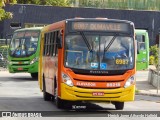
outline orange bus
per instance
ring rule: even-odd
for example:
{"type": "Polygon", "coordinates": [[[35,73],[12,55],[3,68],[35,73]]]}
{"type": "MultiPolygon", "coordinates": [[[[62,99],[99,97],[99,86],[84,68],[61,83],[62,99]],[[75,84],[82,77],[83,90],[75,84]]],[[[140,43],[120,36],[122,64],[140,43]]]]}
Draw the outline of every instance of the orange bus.
{"type": "Polygon", "coordinates": [[[114,104],[116,109],[120,110],[124,108],[124,102],[133,101],[135,96],[135,74],[136,70],[135,65],[135,35],[134,26],[133,22],[125,20],[121,20],[101,18],[74,18],[72,19],[68,19],[54,23],[44,27],[42,30],[41,39],[41,47],[39,61],[39,82],[40,88],[43,92],[44,100],[54,100],[58,108],[63,108],[66,103],[67,102],[71,103],[73,101],[97,101],[108,102],[114,104]]]}

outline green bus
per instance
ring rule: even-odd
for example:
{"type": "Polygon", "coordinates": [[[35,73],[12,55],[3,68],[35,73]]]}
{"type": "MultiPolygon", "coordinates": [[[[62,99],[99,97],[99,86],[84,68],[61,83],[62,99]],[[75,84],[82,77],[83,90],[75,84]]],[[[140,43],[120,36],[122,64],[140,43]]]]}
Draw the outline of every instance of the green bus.
{"type": "Polygon", "coordinates": [[[137,45],[137,54],[136,69],[139,70],[143,70],[148,69],[149,63],[149,40],[148,31],[144,29],[136,29],[135,31],[136,35],[137,45]]]}
{"type": "Polygon", "coordinates": [[[24,28],[15,30],[12,37],[9,45],[8,54],[8,68],[10,73],[21,73],[26,72],[31,74],[32,78],[37,78],[38,76],[38,61],[40,46],[40,39],[41,29],[44,27],[33,27],[31,28],[24,28]]]}

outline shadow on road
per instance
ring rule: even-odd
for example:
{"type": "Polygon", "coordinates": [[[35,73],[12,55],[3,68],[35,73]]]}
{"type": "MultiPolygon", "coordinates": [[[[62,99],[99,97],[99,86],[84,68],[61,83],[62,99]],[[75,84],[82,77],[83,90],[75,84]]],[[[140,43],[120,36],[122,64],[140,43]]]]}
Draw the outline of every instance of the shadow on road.
{"type": "Polygon", "coordinates": [[[11,77],[10,79],[14,80],[15,81],[22,81],[20,80],[25,81],[38,81],[38,79],[34,79],[30,77],[11,77]]]}
{"type": "Polygon", "coordinates": [[[7,81],[5,82],[9,81],[20,82],[33,81],[38,81],[38,79],[34,79],[30,77],[27,77],[23,76],[25,77],[21,76],[15,77],[17,76],[12,77],[8,76],[10,77],[0,77],[0,81],[7,81]]]}
{"type": "MultiPolygon", "coordinates": [[[[66,104],[64,108],[65,109],[58,109],[58,111],[47,111],[43,112],[43,116],[46,117],[44,116],[51,117],[106,117],[108,113],[109,114],[110,114],[112,113],[108,110],[116,110],[113,108],[105,108],[96,104],[88,102],[84,103],[80,102],[71,102],[67,104],[66,104]]],[[[54,107],[56,107],[54,102],[52,100],[54,107]]]]}
{"type": "Polygon", "coordinates": [[[70,103],[71,106],[68,106],[68,105],[63,109],[57,109],[54,102],[52,101],[44,101],[42,97],[38,96],[27,96],[25,97],[0,97],[0,105],[1,103],[0,109],[3,111],[18,111],[19,113],[23,112],[27,112],[31,113],[32,112],[37,113],[41,113],[43,117],[99,117],[97,116],[101,117],[104,116],[104,118],[107,114],[111,114],[109,110],[116,110],[112,108],[104,108],[98,105],[91,103],[86,103],[76,102],[76,105],[74,101],[71,105],[70,103]],[[72,104],[73,105],[80,106],[86,106],[86,109],[71,109],[72,104]]]}
{"type": "Polygon", "coordinates": [[[100,111],[109,110],[115,110],[112,108],[104,108],[100,106],[97,104],[89,102],[70,102],[67,104],[66,105],[64,108],[67,110],[71,110],[72,112],[72,110],[79,111],[89,111],[87,112],[92,111],[96,111],[94,110],[98,111],[96,110],[100,111]]]}

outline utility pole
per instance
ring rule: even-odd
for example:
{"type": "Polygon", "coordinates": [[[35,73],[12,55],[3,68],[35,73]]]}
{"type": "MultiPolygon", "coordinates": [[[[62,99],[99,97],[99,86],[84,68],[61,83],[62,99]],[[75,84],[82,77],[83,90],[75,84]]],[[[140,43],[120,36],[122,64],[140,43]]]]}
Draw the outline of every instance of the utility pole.
{"type": "Polygon", "coordinates": [[[26,6],[24,6],[22,5],[19,9],[19,13],[21,14],[21,18],[20,22],[22,26],[23,29],[24,25],[24,21],[26,13],[26,6]]]}
{"type": "Polygon", "coordinates": [[[160,79],[160,30],[159,33],[159,39],[158,52],[158,62],[157,75],[157,95],[159,91],[159,86],[160,82],[159,77],[160,79]]]}

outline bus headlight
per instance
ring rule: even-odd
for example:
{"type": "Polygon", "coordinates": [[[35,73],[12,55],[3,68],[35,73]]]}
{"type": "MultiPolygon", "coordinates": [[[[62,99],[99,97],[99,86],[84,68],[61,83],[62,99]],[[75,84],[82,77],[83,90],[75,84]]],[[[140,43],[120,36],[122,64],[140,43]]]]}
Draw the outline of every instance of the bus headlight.
{"type": "Polygon", "coordinates": [[[126,82],[124,86],[124,88],[126,88],[133,84],[135,84],[135,76],[131,76],[126,82]]]}
{"type": "Polygon", "coordinates": [[[63,73],[62,74],[62,78],[64,83],[69,86],[72,87],[73,85],[73,83],[70,77],[67,75],[63,73]]]}
{"type": "Polygon", "coordinates": [[[29,63],[32,64],[38,61],[38,57],[36,57],[29,63]]]}

